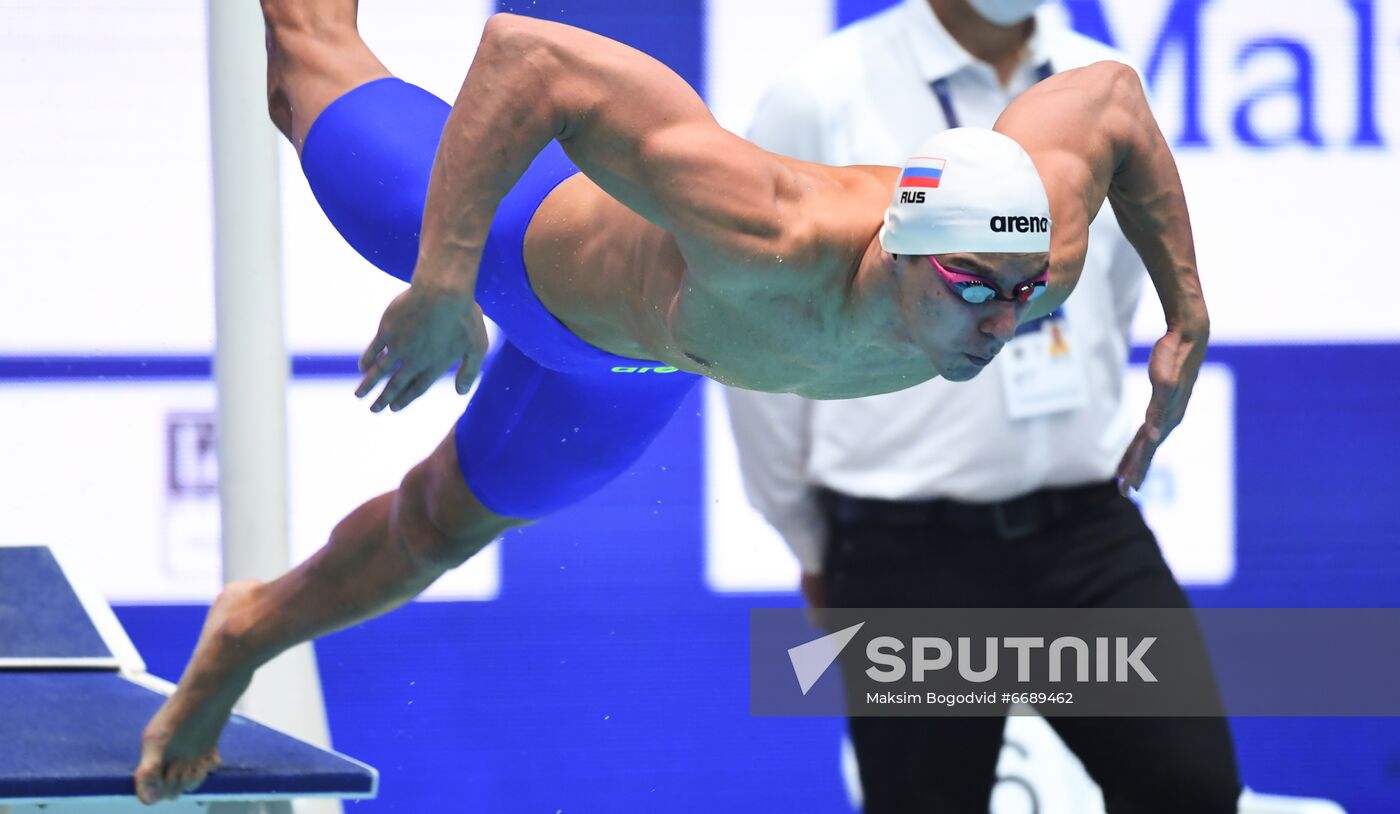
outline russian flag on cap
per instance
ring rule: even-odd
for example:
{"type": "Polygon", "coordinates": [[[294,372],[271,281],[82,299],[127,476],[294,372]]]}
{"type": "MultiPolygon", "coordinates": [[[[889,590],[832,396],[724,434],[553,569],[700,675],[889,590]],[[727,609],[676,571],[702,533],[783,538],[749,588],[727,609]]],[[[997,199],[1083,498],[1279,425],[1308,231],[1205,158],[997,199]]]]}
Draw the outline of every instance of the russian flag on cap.
{"type": "Polygon", "coordinates": [[[909,159],[900,179],[899,187],[938,188],[945,164],[946,159],[916,156],[909,159]]]}

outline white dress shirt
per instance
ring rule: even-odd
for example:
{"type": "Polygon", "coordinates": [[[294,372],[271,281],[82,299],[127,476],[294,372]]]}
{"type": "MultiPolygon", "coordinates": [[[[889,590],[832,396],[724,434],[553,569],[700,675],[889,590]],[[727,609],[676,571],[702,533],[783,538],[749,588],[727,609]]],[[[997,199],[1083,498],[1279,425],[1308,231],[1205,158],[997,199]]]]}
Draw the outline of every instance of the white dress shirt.
{"type": "MultiPolygon", "coordinates": [[[[1076,485],[1110,479],[1139,419],[1123,410],[1122,386],[1132,317],[1142,288],[1143,267],[1106,205],[1092,226],[1082,279],[1065,306],[1065,322],[1073,331],[1072,351],[1080,356],[1088,398],[1084,407],[1034,418],[1009,419],[1002,372],[1006,351],[969,383],[936,380],[896,393],[850,400],[810,401],[795,396],[726,389],[747,494],[754,505],[782,535],[808,573],[820,573],[826,531],[814,497],[819,485],[861,497],[892,499],[950,498],[971,502],[995,502],[1046,487],[1076,485]]],[[[1047,62],[1058,72],[1107,59],[1126,61],[1118,52],[1062,26],[1041,11],[1024,57],[1005,88],[992,67],[970,56],[942,26],[926,0],[909,0],[837,32],[797,60],[763,98],[747,137],[765,149],[818,163],[900,165],[922,140],[950,125],[932,83],[941,79],[959,125],[989,127],[1014,97],[1032,85],[1047,62]]]]}

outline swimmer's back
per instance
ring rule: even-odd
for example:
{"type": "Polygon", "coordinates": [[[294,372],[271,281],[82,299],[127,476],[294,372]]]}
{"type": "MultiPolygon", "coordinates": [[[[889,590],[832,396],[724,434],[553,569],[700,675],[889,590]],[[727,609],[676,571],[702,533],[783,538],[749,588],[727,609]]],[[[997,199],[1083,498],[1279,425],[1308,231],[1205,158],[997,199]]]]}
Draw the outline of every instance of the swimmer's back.
{"type": "Polygon", "coordinates": [[[674,236],[622,204],[582,173],[562,183],[541,204],[526,234],[525,260],[532,287],[550,311],[583,339],[619,355],[656,359],[741,386],[774,390],[807,390],[820,378],[818,388],[831,396],[878,389],[871,376],[908,380],[909,375],[928,375],[922,364],[874,359],[845,381],[830,380],[843,338],[837,334],[850,276],[877,229],[898,169],[885,167],[830,167],[770,154],[805,191],[801,221],[787,224],[784,234],[748,258],[681,246],[674,236]]]}

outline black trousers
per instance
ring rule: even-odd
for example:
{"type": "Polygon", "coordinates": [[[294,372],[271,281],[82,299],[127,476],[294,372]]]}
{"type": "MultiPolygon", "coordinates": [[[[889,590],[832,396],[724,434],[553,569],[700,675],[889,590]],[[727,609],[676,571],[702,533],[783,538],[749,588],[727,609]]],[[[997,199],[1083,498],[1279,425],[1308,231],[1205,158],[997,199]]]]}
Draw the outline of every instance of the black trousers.
{"type": "MultiPolygon", "coordinates": [[[[916,504],[855,500],[830,492],[824,501],[832,535],[825,562],[829,603],[835,607],[1088,607],[1177,608],[1189,605],[1135,504],[1106,483],[1077,489],[1041,492],[995,513],[981,507],[943,502],[916,504]]],[[[1103,791],[1109,814],[1234,814],[1241,789],[1228,722],[1220,718],[1081,718],[1052,716],[1047,719],[1103,791]]],[[[866,814],[987,814],[1006,720],[998,717],[853,717],[848,724],[860,767],[866,814]]]]}

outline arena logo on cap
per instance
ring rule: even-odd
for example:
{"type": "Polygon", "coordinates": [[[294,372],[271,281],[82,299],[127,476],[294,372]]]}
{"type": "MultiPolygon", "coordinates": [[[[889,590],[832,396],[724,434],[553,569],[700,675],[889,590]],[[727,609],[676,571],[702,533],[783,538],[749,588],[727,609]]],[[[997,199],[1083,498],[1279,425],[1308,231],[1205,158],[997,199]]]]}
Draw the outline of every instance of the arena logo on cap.
{"type": "Polygon", "coordinates": [[[998,233],[1016,232],[1021,233],[1037,233],[1048,232],[1050,228],[1050,219],[1044,217],[999,215],[991,217],[990,222],[991,231],[998,233]]]}

